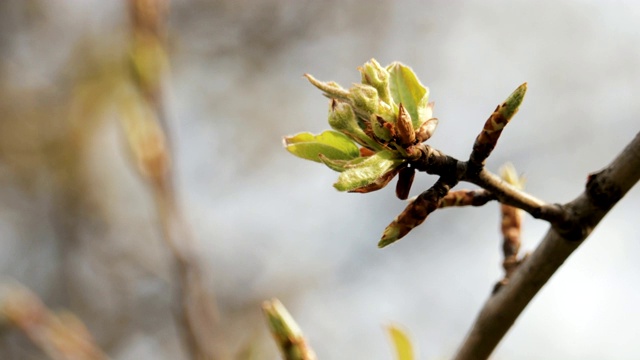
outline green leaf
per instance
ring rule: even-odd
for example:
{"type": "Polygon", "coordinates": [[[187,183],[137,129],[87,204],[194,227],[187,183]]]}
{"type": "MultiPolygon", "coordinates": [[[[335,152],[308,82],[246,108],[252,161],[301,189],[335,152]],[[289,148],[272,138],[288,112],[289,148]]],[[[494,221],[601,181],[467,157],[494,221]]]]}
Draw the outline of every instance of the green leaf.
{"type": "Polygon", "coordinates": [[[358,146],[347,136],[341,133],[332,130],[328,130],[318,135],[314,135],[308,132],[301,133],[288,137],[284,137],[284,144],[287,150],[293,154],[304,159],[320,162],[319,154],[323,154],[327,158],[331,160],[350,160],[359,157],[360,155],[358,146]]]}
{"type": "Polygon", "coordinates": [[[414,353],[411,341],[405,331],[404,331],[399,327],[395,325],[389,325],[385,328],[389,334],[391,338],[392,343],[396,351],[397,360],[415,360],[414,353]]]}
{"type": "Polygon", "coordinates": [[[367,157],[360,157],[350,160],[332,160],[321,154],[319,157],[321,162],[331,169],[338,172],[342,172],[348,169],[353,167],[367,159],[367,157]]]}
{"type": "Polygon", "coordinates": [[[373,155],[354,165],[349,167],[343,172],[342,172],[334,186],[338,191],[350,191],[373,183],[378,179],[404,162],[403,159],[395,158],[395,153],[388,150],[382,150],[373,155]]]}
{"type": "Polygon", "coordinates": [[[412,69],[398,62],[395,62],[386,67],[390,74],[390,89],[393,100],[398,104],[402,103],[411,117],[414,129],[418,128],[420,124],[421,114],[427,105],[428,99],[428,89],[422,85],[412,69]]]}
{"type": "Polygon", "coordinates": [[[350,161],[346,160],[333,160],[329,159],[321,153],[319,156],[320,161],[326,165],[328,167],[333,170],[338,172],[342,172],[346,170],[346,164],[350,161]]]}

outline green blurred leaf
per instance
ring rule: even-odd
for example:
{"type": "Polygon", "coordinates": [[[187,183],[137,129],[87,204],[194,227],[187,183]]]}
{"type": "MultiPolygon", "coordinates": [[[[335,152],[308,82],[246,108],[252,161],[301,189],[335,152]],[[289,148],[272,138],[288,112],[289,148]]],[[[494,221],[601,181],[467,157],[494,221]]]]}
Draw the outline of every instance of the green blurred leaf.
{"type": "Polygon", "coordinates": [[[405,331],[399,327],[395,325],[389,325],[385,328],[389,334],[391,338],[392,343],[396,351],[397,360],[415,360],[414,353],[411,341],[405,331]]]}
{"type": "Polygon", "coordinates": [[[387,150],[383,150],[369,157],[364,158],[364,160],[348,168],[342,172],[334,186],[338,191],[349,191],[357,189],[373,183],[378,179],[398,166],[405,160],[396,158],[394,152],[387,150]]]}
{"type": "Polygon", "coordinates": [[[284,144],[287,150],[293,154],[304,159],[320,162],[319,154],[323,154],[327,159],[334,160],[350,160],[359,157],[360,155],[358,146],[347,136],[341,133],[331,130],[327,130],[317,136],[307,132],[296,134],[296,135],[284,138],[284,144]]]}
{"type": "Polygon", "coordinates": [[[412,69],[398,62],[395,62],[386,67],[390,74],[390,89],[393,100],[398,104],[402,103],[411,117],[414,129],[418,128],[420,124],[420,120],[424,117],[423,113],[428,101],[428,89],[422,85],[412,69]]]}
{"type": "Polygon", "coordinates": [[[266,318],[269,329],[281,352],[284,360],[316,360],[317,358],[313,350],[308,345],[300,328],[293,318],[284,306],[279,300],[275,299],[263,302],[262,309],[266,318]]]}

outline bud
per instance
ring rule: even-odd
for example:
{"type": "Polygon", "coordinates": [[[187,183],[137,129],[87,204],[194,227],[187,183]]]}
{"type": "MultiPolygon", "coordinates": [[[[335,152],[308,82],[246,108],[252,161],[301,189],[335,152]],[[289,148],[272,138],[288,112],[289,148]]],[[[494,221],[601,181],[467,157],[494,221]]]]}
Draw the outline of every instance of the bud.
{"type": "Polygon", "coordinates": [[[331,99],[330,104],[328,123],[333,129],[344,133],[353,133],[359,130],[364,134],[360,128],[355,114],[351,106],[347,103],[331,99]]]}
{"type": "Polygon", "coordinates": [[[378,63],[375,59],[372,59],[357,69],[361,72],[362,78],[362,83],[373,86],[377,90],[380,100],[388,104],[392,103],[389,87],[389,72],[378,63]]]}
{"type": "Polygon", "coordinates": [[[267,321],[271,333],[285,359],[313,360],[317,359],[315,354],[306,341],[303,334],[298,325],[280,301],[276,299],[263,302],[262,309],[267,321]]]}
{"type": "Polygon", "coordinates": [[[436,128],[438,124],[438,119],[436,118],[431,118],[422,124],[416,133],[416,137],[418,140],[418,142],[423,142],[429,139],[432,135],[436,128]]]}
{"type": "Polygon", "coordinates": [[[398,106],[394,104],[390,105],[381,101],[379,104],[377,115],[381,117],[387,122],[395,124],[397,118],[398,112],[398,106]]]}
{"type": "MultiPolygon", "coordinates": [[[[501,204],[501,231],[503,235],[503,249],[504,259],[503,266],[505,270],[505,278],[508,279],[519,264],[517,257],[521,244],[522,218],[522,210],[505,204],[501,204]]],[[[503,180],[513,186],[519,189],[524,189],[524,178],[518,176],[515,168],[512,164],[508,163],[500,167],[500,174],[503,180]]]]}
{"type": "Polygon", "coordinates": [[[371,114],[375,114],[378,110],[378,106],[379,100],[378,94],[375,88],[371,86],[367,85],[359,84],[355,84],[349,89],[350,98],[355,109],[354,109],[360,116],[364,118],[368,118],[371,114]]]}
{"type": "Polygon", "coordinates": [[[407,199],[414,179],[415,173],[415,168],[405,167],[400,170],[398,177],[398,181],[396,187],[396,195],[399,199],[403,200],[407,199]]]}
{"type": "Polygon", "coordinates": [[[303,74],[312,84],[325,93],[326,96],[330,98],[334,98],[346,100],[349,96],[349,92],[343,88],[338,84],[334,82],[322,82],[316,79],[310,74],[303,74]]]}
{"type": "Polygon", "coordinates": [[[358,124],[358,121],[353,109],[348,103],[332,99],[330,102],[329,116],[328,121],[332,128],[347,135],[360,144],[373,149],[380,149],[380,145],[378,144],[372,139],[368,137],[358,124]]]}
{"type": "Polygon", "coordinates": [[[477,137],[474,143],[472,152],[469,161],[475,164],[483,165],[495,147],[504,128],[510,121],[517,112],[522,102],[527,89],[527,82],[517,88],[502,104],[497,107],[486,122],[481,132],[477,137]]]}
{"type": "Polygon", "coordinates": [[[397,133],[399,140],[401,144],[406,146],[414,144],[416,138],[412,123],[411,117],[400,102],[399,109],[398,118],[396,124],[397,133]]]}
{"type": "Polygon", "coordinates": [[[520,190],[524,189],[525,182],[525,178],[521,176],[519,177],[515,168],[512,163],[505,163],[499,170],[500,176],[504,181],[520,190]]]}
{"type": "Polygon", "coordinates": [[[376,115],[372,115],[371,118],[370,123],[372,127],[373,132],[377,138],[381,140],[386,143],[390,141],[395,136],[395,132],[394,125],[385,121],[382,117],[376,115]]]}

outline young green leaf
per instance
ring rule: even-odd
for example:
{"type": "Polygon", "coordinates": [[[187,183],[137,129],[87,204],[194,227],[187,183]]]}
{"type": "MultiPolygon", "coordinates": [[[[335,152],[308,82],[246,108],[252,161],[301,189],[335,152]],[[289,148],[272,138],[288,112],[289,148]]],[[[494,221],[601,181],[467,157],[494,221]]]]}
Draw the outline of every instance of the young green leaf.
{"type": "Polygon", "coordinates": [[[390,89],[393,100],[397,103],[402,103],[411,117],[414,129],[416,129],[420,126],[421,122],[426,120],[423,113],[427,105],[428,99],[428,89],[422,85],[412,69],[398,62],[395,62],[386,67],[390,74],[390,89]]]}
{"type": "Polygon", "coordinates": [[[357,189],[373,183],[377,180],[403,163],[405,160],[396,158],[394,152],[388,150],[384,150],[378,152],[352,167],[349,168],[342,172],[334,186],[338,191],[349,191],[357,189]]]}
{"type": "Polygon", "coordinates": [[[310,74],[303,74],[308,79],[311,84],[315,86],[319,89],[324,92],[327,97],[332,98],[345,100],[349,97],[349,92],[343,88],[338,84],[334,82],[323,82],[316,79],[310,74]]]}
{"type": "Polygon", "coordinates": [[[400,170],[400,167],[395,167],[378,178],[372,183],[349,191],[355,193],[366,193],[375,191],[379,190],[383,188],[397,175],[400,170]]]}
{"type": "Polygon", "coordinates": [[[323,154],[327,158],[333,160],[350,160],[360,156],[359,148],[349,137],[341,133],[331,130],[327,130],[317,136],[307,132],[296,134],[296,135],[284,138],[284,144],[287,150],[293,154],[304,159],[320,162],[319,154],[323,154]]]}
{"type": "Polygon", "coordinates": [[[391,338],[392,343],[395,349],[396,355],[396,360],[414,360],[415,357],[411,341],[405,331],[404,331],[399,327],[393,324],[387,326],[386,329],[391,338]]]}
{"type": "Polygon", "coordinates": [[[381,146],[377,142],[366,135],[362,128],[358,125],[358,121],[353,109],[349,103],[332,99],[329,105],[329,115],[328,120],[329,124],[333,129],[351,137],[356,142],[364,146],[372,149],[381,150],[381,146]]]}

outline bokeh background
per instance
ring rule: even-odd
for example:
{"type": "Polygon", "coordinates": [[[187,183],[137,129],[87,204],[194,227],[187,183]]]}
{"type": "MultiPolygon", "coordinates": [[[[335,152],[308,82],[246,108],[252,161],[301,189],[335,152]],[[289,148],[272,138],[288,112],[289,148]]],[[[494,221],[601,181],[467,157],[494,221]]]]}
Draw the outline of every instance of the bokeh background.
{"type": "MultiPolygon", "coordinates": [[[[288,1],[284,0],[240,1],[171,0],[167,28],[167,52],[172,71],[166,82],[165,104],[178,197],[218,304],[220,336],[230,358],[276,359],[278,355],[263,322],[259,307],[263,300],[278,296],[294,315],[321,359],[392,359],[392,352],[382,326],[394,321],[409,331],[423,359],[446,359],[454,353],[496,281],[502,277],[498,204],[477,208],[440,210],[400,242],[382,250],[375,247],[383,229],[405,206],[389,188],[367,195],[338,193],[331,186],[338,175],[320,165],[296,159],[282,148],[281,136],[302,131],[320,132],[326,125],[327,100],[301,76],[305,72],[346,85],[360,80],[356,67],[373,57],[384,65],[397,59],[411,66],[430,91],[440,125],[429,144],[453,156],[465,158],[486,117],[513,89],[527,80],[530,89],[520,111],[504,133],[487,166],[494,171],[509,160],[527,177],[527,190],[541,199],[562,204],[581,193],[587,174],[604,167],[640,129],[640,4],[632,1],[288,1]]],[[[102,94],[118,76],[118,65],[128,54],[129,21],[126,1],[70,0],[4,0],[0,2],[0,273],[5,281],[18,281],[33,290],[50,308],[66,308],[81,318],[105,352],[115,359],[185,359],[171,312],[170,257],[162,241],[150,191],[136,171],[118,117],[102,94]]],[[[495,359],[635,359],[640,351],[637,329],[640,322],[639,239],[640,190],[636,187],[620,202],[528,307],[494,354],[495,359]]],[[[37,359],[45,356],[12,328],[0,330],[0,359],[37,359]]],[[[549,226],[525,216],[523,250],[534,249],[549,226]]],[[[429,187],[436,179],[418,173],[412,196],[429,187]]]]}

